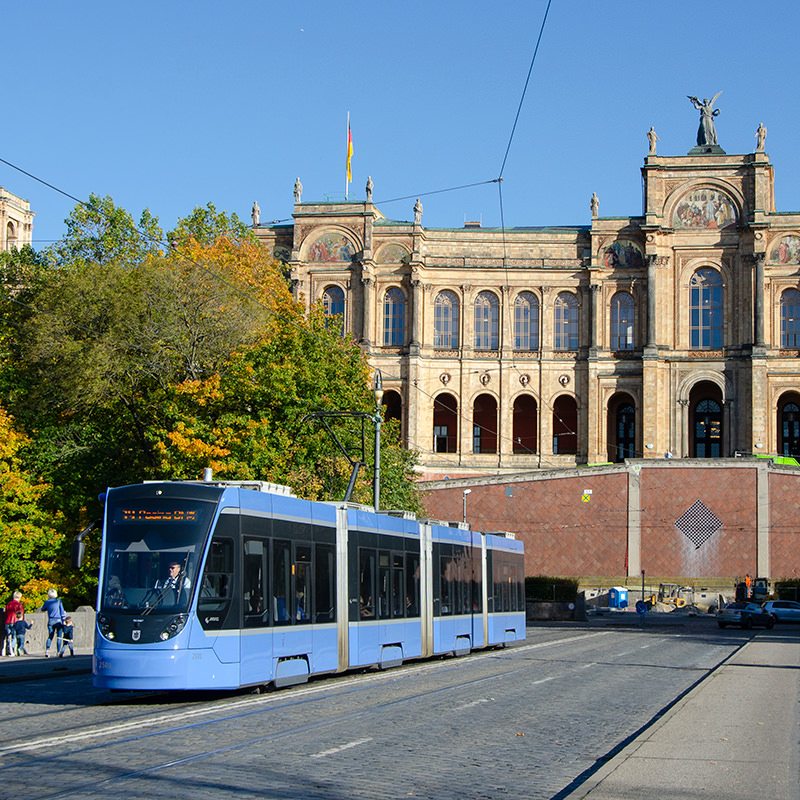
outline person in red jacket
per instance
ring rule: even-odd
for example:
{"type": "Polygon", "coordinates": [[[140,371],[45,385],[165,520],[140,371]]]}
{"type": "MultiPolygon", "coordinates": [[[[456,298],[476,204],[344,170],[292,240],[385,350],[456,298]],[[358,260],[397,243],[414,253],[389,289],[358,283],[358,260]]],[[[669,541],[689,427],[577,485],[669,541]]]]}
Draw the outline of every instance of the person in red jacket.
{"type": "Polygon", "coordinates": [[[14,628],[18,613],[24,614],[24,608],[21,602],[22,594],[19,590],[13,593],[13,599],[5,606],[5,631],[6,649],[7,655],[12,656],[15,654],[16,639],[14,628]]]}

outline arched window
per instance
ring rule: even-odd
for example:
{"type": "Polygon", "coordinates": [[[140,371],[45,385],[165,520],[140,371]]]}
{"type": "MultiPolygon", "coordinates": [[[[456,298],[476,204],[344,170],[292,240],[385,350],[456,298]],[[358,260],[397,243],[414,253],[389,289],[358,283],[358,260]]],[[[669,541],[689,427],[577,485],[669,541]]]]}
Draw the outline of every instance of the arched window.
{"type": "Polygon", "coordinates": [[[578,418],[576,400],[568,395],[560,395],[555,401],[553,408],[553,454],[577,454],[577,431],[578,418]]]}
{"type": "Polygon", "coordinates": [[[405,296],[400,288],[395,287],[388,290],[384,297],[384,346],[401,346],[405,344],[405,315],[406,303],[405,296]]]}
{"type": "Polygon", "coordinates": [[[473,410],[473,453],[497,453],[497,401],[492,395],[482,394],[475,399],[473,410]]]}
{"type": "Polygon", "coordinates": [[[579,306],[577,298],[573,294],[566,292],[562,292],[557,297],[554,306],[554,350],[576,350],[579,346],[578,334],[579,326],[579,306]]]}
{"type": "Polygon", "coordinates": [[[384,393],[382,399],[383,413],[385,421],[396,420],[399,424],[400,429],[402,430],[402,399],[399,393],[393,390],[389,390],[384,393]]]}
{"type": "Polygon", "coordinates": [[[629,404],[621,404],[616,408],[615,421],[615,428],[614,457],[611,461],[621,462],[626,458],[633,458],[635,454],[635,411],[633,406],[629,404]]]}
{"type": "Polygon", "coordinates": [[[634,300],[631,294],[624,292],[619,292],[612,297],[611,306],[611,351],[630,350],[634,349],[634,300]]]}
{"type": "Polygon", "coordinates": [[[340,286],[329,286],[322,295],[322,299],[325,315],[329,318],[326,322],[326,326],[331,327],[335,322],[343,331],[344,327],[344,293],[340,286]]]}
{"type": "Polygon", "coordinates": [[[722,450],[722,410],[720,404],[711,399],[702,399],[695,405],[693,413],[694,435],[694,449],[693,456],[697,458],[720,458],[722,450]]]}
{"type": "Polygon", "coordinates": [[[458,419],[458,401],[454,396],[448,393],[442,393],[435,398],[433,406],[433,421],[434,453],[457,453],[458,433],[457,423],[458,419]]]}
{"type": "Polygon", "coordinates": [[[514,307],[514,349],[522,351],[538,350],[539,305],[536,296],[530,292],[522,292],[517,296],[514,307]]]}
{"type": "Polygon", "coordinates": [[[781,335],[781,348],[800,348],[800,291],[793,289],[787,289],[781,294],[780,303],[781,335]]]}
{"type": "Polygon", "coordinates": [[[701,268],[694,273],[690,282],[690,347],[695,350],[712,350],[721,349],[723,345],[723,312],[722,277],[716,270],[709,268],[701,268]]]}
{"type": "Polygon", "coordinates": [[[459,300],[454,292],[447,290],[439,293],[436,297],[434,304],[434,348],[448,350],[457,349],[459,345],[459,300]]]}
{"type": "Polygon", "coordinates": [[[784,402],[779,411],[779,449],[782,455],[796,457],[800,456],[800,405],[794,401],[784,402]]]}
{"type": "Polygon", "coordinates": [[[533,454],[537,452],[537,402],[533,396],[522,394],[515,399],[513,407],[513,453],[518,454],[533,454]]]}
{"type": "Polygon", "coordinates": [[[499,303],[496,295],[488,291],[480,293],[476,299],[474,309],[474,348],[480,350],[499,350],[499,303]]]}
{"type": "Polygon", "coordinates": [[[7,224],[6,235],[6,249],[10,251],[17,246],[17,239],[16,230],[14,225],[10,220],[7,224]]]}

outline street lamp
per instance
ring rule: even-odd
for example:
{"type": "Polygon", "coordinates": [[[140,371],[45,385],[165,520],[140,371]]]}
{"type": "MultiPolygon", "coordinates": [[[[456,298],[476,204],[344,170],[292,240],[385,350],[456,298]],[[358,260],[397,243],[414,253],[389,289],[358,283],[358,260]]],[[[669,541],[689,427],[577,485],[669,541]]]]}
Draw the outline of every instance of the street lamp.
{"type": "Polygon", "coordinates": [[[384,393],[382,381],[382,375],[379,369],[376,368],[374,373],[373,386],[373,394],[376,406],[373,420],[375,427],[374,468],[373,493],[374,507],[375,512],[379,511],[380,491],[380,443],[381,413],[381,403],[384,393]]]}
{"type": "Polygon", "coordinates": [[[466,513],[467,499],[467,495],[471,493],[471,489],[468,488],[463,490],[462,494],[463,504],[462,519],[465,524],[466,522],[466,513]]]}

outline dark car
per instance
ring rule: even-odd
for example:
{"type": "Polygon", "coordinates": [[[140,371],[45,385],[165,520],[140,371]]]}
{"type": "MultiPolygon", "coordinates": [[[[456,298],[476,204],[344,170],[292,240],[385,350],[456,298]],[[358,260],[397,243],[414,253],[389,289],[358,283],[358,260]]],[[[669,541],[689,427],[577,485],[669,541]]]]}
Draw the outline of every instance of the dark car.
{"type": "Polygon", "coordinates": [[[800,622],[800,603],[795,601],[786,601],[777,600],[773,601],[768,601],[761,606],[767,612],[773,615],[778,622],[800,622]]]}
{"type": "Polygon", "coordinates": [[[724,628],[729,625],[739,626],[745,630],[757,626],[772,629],[775,623],[775,617],[756,603],[734,602],[727,605],[717,612],[717,621],[720,628],[724,628]]]}

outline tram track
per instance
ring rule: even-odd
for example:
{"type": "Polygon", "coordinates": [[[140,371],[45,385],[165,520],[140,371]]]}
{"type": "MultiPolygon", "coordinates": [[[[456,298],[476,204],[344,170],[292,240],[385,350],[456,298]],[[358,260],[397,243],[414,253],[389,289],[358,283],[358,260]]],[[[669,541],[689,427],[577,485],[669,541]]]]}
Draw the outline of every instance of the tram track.
{"type": "Polygon", "coordinates": [[[391,671],[320,678],[308,684],[263,694],[241,695],[195,703],[161,701],[156,695],[131,701],[159,704],[137,719],[124,719],[125,702],[113,701],[119,720],[3,744],[0,750],[0,800],[98,799],[112,795],[181,798],[212,797],[362,797],[411,795],[425,786],[405,777],[401,763],[406,757],[424,765],[434,783],[451,774],[447,763],[457,764],[459,770],[479,769],[492,786],[492,765],[527,753],[526,772],[532,779],[549,762],[548,781],[561,788],[607,751],[607,742],[621,742],[693,684],[715,670],[721,651],[705,642],[679,641],[679,636],[648,636],[648,646],[625,647],[617,630],[571,630],[505,649],[478,651],[464,658],[411,662],[391,671]],[[604,724],[583,741],[573,737],[586,730],[587,715],[604,724]],[[660,672],[675,692],[656,691],[660,672]],[[31,763],[36,763],[36,781],[26,777],[31,763]],[[624,699],[634,686],[642,694],[624,699]]]}
{"type": "MultiPolygon", "coordinates": [[[[161,705],[158,713],[148,718],[144,715],[128,722],[89,727],[76,731],[65,726],[62,732],[51,736],[8,742],[0,748],[0,758],[23,752],[31,753],[54,747],[62,747],[111,735],[124,734],[130,731],[174,722],[176,716],[197,719],[197,726],[233,720],[269,709],[280,709],[316,700],[318,696],[328,692],[331,697],[373,688],[376,683],[410,680],[419,675],[449,672],[477,659],[520,654],[558,645],[563,645],[609,635],[607,631],[591,632],[522,645],[498,651],[487,650],[475,651],[465,658],[443,661],[408,662],[396,670],[349,676],[329,676],[305,685],[264,694],[237,695],[226,701],[216,701],[198,706],[192,704],[170,705],[167,711],[161,705]],[[217,719],[202,720],[206,715],[221,714],[217,719]]],[[[160,693],[153,693],[144,698],[128,698],[126,702],[139,703],[158,700],[160,693]]],[[[156,731],[145,735],[157,735],[190,727],[170,725],[166,730],[156,731]]],[[[113,703],[117,707],[126,703],[124,699],[113,703]]],[[[6,767],[0,765],[0,776],[6,767]]]]}
{"type": "MultiPolygon", "coordinates": [[[[55,767],[65,756],[71,759],[84,759],[94,751],[106,748],[131,749],[132,744],[170,735],[174,741],[189,730],[230,723],[268,711],[280,711],[322,699],[334,701],[352,693],[376,688],[376,684],[404,682],[425,675],[447,675],[483,658],[509,656],[518,657],[525,652],[586,641],[608,635],[608,632],[594,632],[509,648],[502,652],[483,651],[474,654],[477,658],[458,659],[447,664],[435,663],[413,664],[400,676],[397,671],[326,681],[327,685],[309,686],[267,695],[254,695],[226,705],[224,710],[237,712],[210,719],[199,718],[223,709],[218,706],[191,709],[183,715],[197,718],[188,724],[174,725],[130,736],[124,735],[144,726],[158,726],[175,719],[174,713],[160,714],[147,721],[140,720],[5,746],[0,751],[4,760],[15,754],[36,756],[40,768],[55,767]],[[58,748],[58,756],[50,757],[41,752],[58,748]]],[[[35,795],[35,800],[50,800],[82,794],[89,796],[106,796],[117,786],[122,786],[128,781],[248,748],[274,744],[291,737],[299,737],[372,715],[380,716],[393,707],[409,703],[419,703],[450,692],[469,690],[484,684],[503,680],[535,668],[537,662],[527,661],[469,680],[456,682],[422,691],[414,691],[398,698],[372,704],[364,708],[334,715],[302,725],[296,725],[221,746],[202,749],[108,777],[83,782],[57,792],[35,795]]],[[[321,759],[370,742],[372,737],[364,737],[342,745],[310,754],[309,758],[321,759]]],[[[15,766],[0,766],[0,786],[5,772],[15,766]]],[[[208,735],[205,740],[219,741],[220,736],[208,735]]]]}

